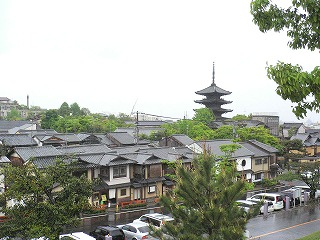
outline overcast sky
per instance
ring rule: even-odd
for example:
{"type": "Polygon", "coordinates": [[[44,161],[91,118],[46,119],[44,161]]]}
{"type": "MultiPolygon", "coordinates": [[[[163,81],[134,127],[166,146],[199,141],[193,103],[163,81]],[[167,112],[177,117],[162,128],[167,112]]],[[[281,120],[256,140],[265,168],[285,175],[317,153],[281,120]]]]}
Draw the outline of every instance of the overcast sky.
{"type": "Polygon", "coordinates": [[[286,46],[288,41],[284,33],[261,33],[253,23],[250,13],[250,0],[215,1],[211,0],[192,1],[186,0],[164,0],[160,1],[146,0],[103,0],[99,1],[65,0],[46,1],[42,0],[0,0],[0,77],[1,81],[0,96],[9,98],[26,105],[28,94],[30,105],[50,109],[58,109],[63,102],[70,104],[75,102],[95,113],[130,114],[132,110],[157,115],[177,118],[192,117],[195,109],[205,107],[194,102],[204,97],[194,93],[209,86],[212,82],[212,65],[215,61],[215,83],[220,87],[233,93],[223,98],[234,102],[223,106],[234,111],[223,116],[231,117],[237,114],[264,113],[277,113],[281,121],[302,122],[307,120],[320,121],[320,115],[313,113],[308,114],[307,119],[297,120],[291,110],[292,103],[282,100],[275,92],[276,84],[266,77],[266,63],[275,64],[278,60],[302,65],[305,70],[310,70],[319,63],[319,52],[295,51],[286,46]]]}

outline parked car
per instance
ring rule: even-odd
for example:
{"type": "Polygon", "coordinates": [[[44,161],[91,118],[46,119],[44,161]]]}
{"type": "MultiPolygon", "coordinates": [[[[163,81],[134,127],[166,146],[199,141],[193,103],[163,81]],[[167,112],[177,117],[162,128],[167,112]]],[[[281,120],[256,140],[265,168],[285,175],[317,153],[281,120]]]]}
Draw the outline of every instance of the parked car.
{"type": "Polygon", "coordinates": [[[122,229],[126,237],[126,240],[139,240],[150,239],[155,240],[158,238],[153,237],[150,235],[149,234],[150,231],[149,224],[143,222],[139,222],[137,221],[135,222],[130,223],[123,225],[116,225],[121,229],[122,229]]]}
{"type": "Polygon", "coordinates": [[[274,210],[280,210],[284,208],[283,200],[282,196],[278,193],[259,193],[254,195],[249,198],[246,199],[250,201],[253,200],[257,199],[260,200],[267,200],[272,202],[274,206],[274,210]]]}
{"type": "Polygon", "coordinates": [[[73,232],[75,233],[64,234],[60,235],[59,238],[61,240],[70,240],[74,239],[83,240],[95,240],[95,238],[85,233],[81,232],[73,232]]]}
{"type": "Polygon", "coordinates": [[[158,228],[162,227],[165,223],[165,222],[169,221],[173,221],[175,220],[171,217],[163,214],[157,213],[153,213],[149,214],[145,214],[143,215],[139,218],[133,221],[134,222],[143,222],[149,224],[151,224],[157,228],[158,228]]]}
{"type": "Polygon", "coordinates": [[[114,226],[97,226],[95,230],[91,232],[90,231],[90,236],[93,236],[95,239],[100,240],[105,240],[105,236],[109,235],[112,236],[112,240],[125,240],[125,235],[122,229],[119,228],[114,226]]]}
{"type": "MultiPolygon", "coordinates": [[[[243,210],[247,213],[252,209],[257,206],[258,203],[263,200],[255,199],[251,199],[253,200],[238,200],[236,201],[239,207],[245,209],[243,210]]],[[[269,213],[274,211],[274,206],[272,202],[264,200],[264,201],[268,203],[268,213],[269,213]]],[[[264,205],[262,202],[262,206],[260,208],[259,213],[262,214],[264,213],[264,205]]]]}

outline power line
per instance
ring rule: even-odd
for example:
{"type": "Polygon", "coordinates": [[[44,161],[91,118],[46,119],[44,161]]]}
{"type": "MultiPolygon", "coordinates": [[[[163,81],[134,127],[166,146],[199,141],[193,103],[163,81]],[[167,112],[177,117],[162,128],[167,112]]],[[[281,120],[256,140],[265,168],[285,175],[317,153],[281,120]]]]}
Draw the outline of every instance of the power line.
{"type": "Polygon", "coordinates": [[[141,114],[142,114],[155,117],[158,117],[170,119],[181,120],[181,118],[168,117],[164,116],[151,114],[140,112],[138,113],[141,114]]]}

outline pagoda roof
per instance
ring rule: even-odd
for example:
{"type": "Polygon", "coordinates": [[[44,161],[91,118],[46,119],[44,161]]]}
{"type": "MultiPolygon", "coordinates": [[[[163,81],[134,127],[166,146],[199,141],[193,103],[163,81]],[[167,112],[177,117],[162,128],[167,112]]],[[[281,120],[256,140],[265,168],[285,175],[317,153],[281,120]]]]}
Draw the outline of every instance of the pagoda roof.
{"type": "Polygon", "coordinates": [[[201,90],[194,93],[201,95],[206,95],[214,93],[218,93],[222,95],[227,95],[232,93],[230,92],[225,90],[219,87],[214,83],[213,82],[210,86],[202,90],[201,90]]]}
{"type": "Polygon", "coordinates": [[[205,103],[207,104],[211,103],[215,104],[213,103],[220,103],[224,104],[231,103],[234,101],[230,101],[222,99],[213,99],[215,100],[209,99],[203,99],[201,100],[195,100],[196,103],[203,103],[201,104],[205,103]]]}

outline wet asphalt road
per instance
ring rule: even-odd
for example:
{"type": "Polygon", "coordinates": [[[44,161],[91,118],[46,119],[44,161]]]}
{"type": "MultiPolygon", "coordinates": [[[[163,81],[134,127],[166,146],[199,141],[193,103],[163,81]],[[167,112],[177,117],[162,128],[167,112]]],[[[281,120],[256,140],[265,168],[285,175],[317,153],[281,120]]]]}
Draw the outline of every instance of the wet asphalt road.
{"type": "Polygon", "coordinates": [[[291,240],[298,239],[320,230],[320,207],[319,203],[315,204],[310,203],[306,206],[300,206],[286,210],[276,211],[265,216],[261,215],[250,220],[248,224],[247,223],[247,228],[250,232],[252,239],[269,240],[281,239],[282,240],[291,240]]]}
{"type": "MultiPolygon", "coordinates": [[[[297,206],[288,210],[282,210],[271,213],[266,216],[260,215],[250,220],[247,225],[247,229],[250,231],[251,239],[259,240],[273,240],[277,239],[284,240],[291,240],[298,239],[316,231],[320,231],[320,203],[314,204],[310,203],[306,206],[297,206]]],[[[161,212],[161,208],[152,208],[141,211],[134,211],[126,213],[106,213],[106,214],[94,217],[84,217],[79,227],[71,229],[65,229],[65,233],[67,232],[82,231],[88,233],[93,230],[96,226],[108,224],[114,225],[128,223],[145,213],[161,212]]]]}

